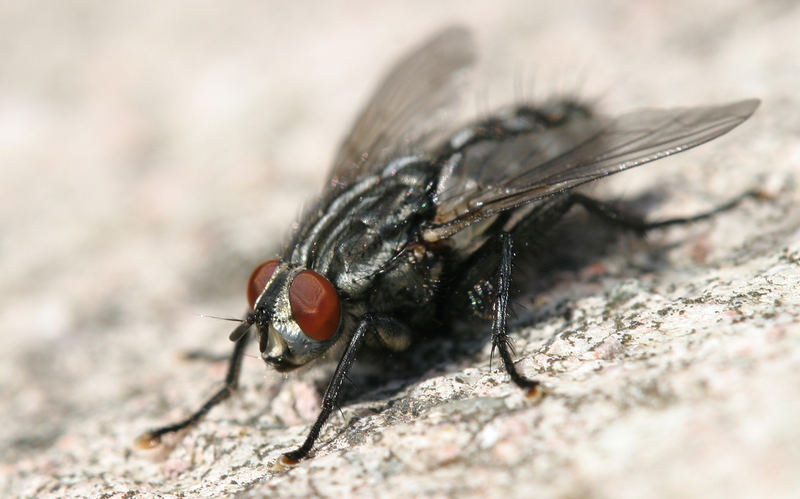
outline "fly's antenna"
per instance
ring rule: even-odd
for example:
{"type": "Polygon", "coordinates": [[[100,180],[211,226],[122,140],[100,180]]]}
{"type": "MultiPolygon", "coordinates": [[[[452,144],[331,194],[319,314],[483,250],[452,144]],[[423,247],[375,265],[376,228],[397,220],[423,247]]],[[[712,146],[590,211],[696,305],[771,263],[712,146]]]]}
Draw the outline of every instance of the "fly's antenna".
{"type": "Polygon", "coordinates": [[[205,314],[198,314],[198,317],[205,318],[209,318],[226,321],[237,322],[242,323],[240,322],[244,322],[248,319],[240,319],[236,318],[224,317],[217,316],[205,314]]]}
{"type": "Polygon", "coordinates": [[[229,340],[233,342],[237,342],[241,339],[246,336],[248,331],[253,324],[255,320],[255,316],[253,313],[249,313],[244,319],[238,322],[242,322],[231,332],[229,336],[229,340]]]}

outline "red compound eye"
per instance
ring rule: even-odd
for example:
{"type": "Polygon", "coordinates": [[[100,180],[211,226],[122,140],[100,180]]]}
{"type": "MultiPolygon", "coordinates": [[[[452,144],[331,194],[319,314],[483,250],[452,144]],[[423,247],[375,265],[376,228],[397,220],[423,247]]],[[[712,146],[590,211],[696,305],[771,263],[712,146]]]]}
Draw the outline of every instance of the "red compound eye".
{"type": "Polygon", "coordinates": [[[323,341],[330,339],[338,329],[340,317],[340,304],[338,296],[332,285],[325,277],[311,270],[304,270],[295,277],[289,289],[289,299],[293,317],[305,334],[314,340],[323,341]]]}
{"type": "Polygon", "coordinates": [[[255,302],[258,297],[263,291],[265,286],[280,263],[278,259],[272,259],[264,262],[257,266],[250,276],[247,287],[247,296],[251,309],[254,310],[255,306],[255,302]]]}

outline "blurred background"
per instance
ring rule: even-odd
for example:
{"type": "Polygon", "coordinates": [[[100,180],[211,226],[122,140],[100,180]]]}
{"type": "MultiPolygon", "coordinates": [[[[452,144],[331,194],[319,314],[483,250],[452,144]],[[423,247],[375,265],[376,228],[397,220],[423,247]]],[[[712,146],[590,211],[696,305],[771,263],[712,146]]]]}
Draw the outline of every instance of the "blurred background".
{"type": "MultiPolygon", "coordinates": [[[[252,266],[272,255],[306,201],[319,190],[336,146],[383,72],[407,49],[446,24],[465,24],[474,31],[481,59],[477,82],[465,99],[472,116],[521,98],[541,98],[564,91],[588,97],[610,115],[645,106],[703,105],[759,96],[765,102],[753,119],[728,137],[661,166],[631,172],[626,181],[608,185],[610,195],[628,195],[655,184],[675,187],[678,212],[683,202],[700,209],[761,183],[785,192],[797,176],[799,119],[797,90],[800,86],[800,5],[793,1],[578,1],[344,2],[208,1],[162,2],[0,1],[0,298],[0,452],[4,495],[138,491],[158,494],[203,482],[207,468],[130,456],[130,441],[140,431],[191,409],[224,374],[224,367],[176,363],[176,353],[201,346],[225,353],[229,325],[199,315],[237,316],[245,310],[244,287],[252,266]],[[79,479],[87,488],[71,489],[79,479]]],[[[668,468],[662,495],[670,495],[689,482],[699,494],[768,490],[784,493],[799,462],[797,450],[775,451],[772,442],[800,442],[797,430],[788,436],[781,421],[757,428],[766,443],[757,451],[778,456],[768,469],[753,468],[750,460],[730,458],[729,447],[709,450],[705,458],[653,451],[652,468],[640,475],[642,488],[655,470],[668,468]],[[727,458],[708,480],[693,475],[695,464],[727,458]]],[[[520,467],[541,492],[584,496],[600,478],[597,495],[609,495],[631,469],[595,461],[584,467],[579,457],[565,469],[554,462],[520,467]]],[[[266,409],[252,385],[273,385],[280,377],[248,357],[250,391],[235,432],[266,409]]],[[[301,435],[316,409],[299,410],[288,445],[301,435]]],[[[754,234],[736,223],[725,234],[733,248],[754,234]]],[[[234,493],[244,489],[228,484],[214,493],[234,493]]],[[[264,470],[255,465],[246,470],[266,481],[264,470]]],[[[785,251],[789,237],[764,253],[785,251]]],[[[492,491],[516,490],[500,480],[492,491]]],[[[252,445],[244,438],[241,452],[252,452],[252,445]]]]}

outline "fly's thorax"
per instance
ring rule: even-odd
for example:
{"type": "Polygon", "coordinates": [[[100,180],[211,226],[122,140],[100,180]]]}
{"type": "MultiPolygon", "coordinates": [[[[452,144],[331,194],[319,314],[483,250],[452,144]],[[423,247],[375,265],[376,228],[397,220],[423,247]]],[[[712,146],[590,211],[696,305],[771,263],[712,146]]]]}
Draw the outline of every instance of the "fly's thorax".
{"type": "Polygon", "coordinates": [[[316,272],[294,263],[271,260],[256,268],[250,280],[251,305],[253,309],[253,321],[258,330],[261,355],[265,361],[279,371],[288,371],[306,364],[319,357],[332,346],[340,335],[342,313],[338,293],[328,279],[316,272]],[[260,294],[252,289],[261,289],[260,294]]]}
{"type": "Polygon", "coordinates": [[[432,199],[432,186],[437,170],[430,160],[408,155],[391,162],[378,174],[367,176],[357,183],[340,191],[331,199],[309,211],[299,224],[298,229],[284,256],[286,260],[300,263],[319,270],[331,281],[348,301],[355,302],[367,300],[376,287],[376,281],[409,244],[415,240],[421,224],[433,217],[435,209],[432,199]]]}

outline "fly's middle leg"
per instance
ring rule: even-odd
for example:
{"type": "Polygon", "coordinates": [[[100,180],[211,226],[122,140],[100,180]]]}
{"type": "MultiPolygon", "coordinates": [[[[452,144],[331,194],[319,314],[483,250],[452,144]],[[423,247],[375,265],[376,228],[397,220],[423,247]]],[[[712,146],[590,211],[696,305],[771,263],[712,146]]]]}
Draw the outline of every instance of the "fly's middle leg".
{"type": "Polygon", "coordinates": [[[491,332],[492,336],[492,350],[497,350],[505,368],[514,383],[526,391],[527,395],[531,397],[538,396],[540,383],[536,380],[531,379],[520,374],[512,358],[512,349],[511,340],[508,333],[508,310],[513,253],[513,243],[511,234],[503,232],[499,236],[499,241],[501,246],[500,261],[497,271],[496,280],[496,294],[494,302],[491,332]]]}

